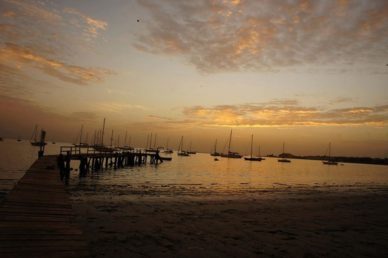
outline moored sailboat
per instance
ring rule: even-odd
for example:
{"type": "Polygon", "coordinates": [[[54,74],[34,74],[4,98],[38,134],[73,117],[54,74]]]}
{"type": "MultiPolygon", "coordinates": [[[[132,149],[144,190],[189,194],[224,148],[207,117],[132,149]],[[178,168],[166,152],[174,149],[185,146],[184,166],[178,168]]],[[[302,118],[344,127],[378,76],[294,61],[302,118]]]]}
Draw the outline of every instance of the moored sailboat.
{"type": "Polygon", "coordinates": [[[188,150],[187,153],[190,154],[196,154],[197,152],[196,151],[192,151],[192,142],[190,142],[189,152],[188,150]]]}
{"type": "Polygon", "coordinates": [[[329,158],[325,161],[323,161],[323,164],[328,165],[338,165],[338,162],[334,161],[331,157],[331,141],[329,144],[328,157],[329,158]]]}
{"type": "MultiPolygon", "coordinates": [[[[34,130],[32,136],[30,140],[31,145],[34,146],[43,146],[47,144],[46,142],[42,142],[37,140],[38,131],[38,127],[39,126],[35,125],[34,130]]],[[[21,141],[20,137],[19,139],[18,137],[18,141],[21,141]]]]}
{"type": "MultiPolygon", "coordinates": [[[[283,157],[279,159],[278,158],[278,162],[289,163],[292,161],[288,159],[287,159],[284,157],[283,157]]],[[[285,144],[283,141],[283,150],[282,154],[278,155],[280,156],[278,157],[285,156],[285,144]]]]}
{"type": "Polygon", "coordinates": [[[216,139],[214,147],[214,152],[209,155],[213,156],[220,156],[220,153],[217,152],[217,139],[216,139]]]}
{"type": "Polygon", "coordinates": [[[169,149],[169,138],[167,138],[167,141],[165,150],[163,152],[167,154],[172,154],[173,152],[173,150],[171,149],[169,149]]]}
{"type": "Polygon", "coordinates": [[[183,150],[183,136],[181,136],[181,138],[177,154],[179,156],[190,156],[188,152],[183,150]]]}
{"type": "Polygon", "coordinates": [[[254,157],[252,151],[253,153],[253,133],[251,136],[251,144],[250,153],[250,157],[244,157],[245,160],[250,161],[260,161],[263,159],[260,157],[254,157]]]}
{"type": "Polygon", "coordinates": [[[228,151],[225,155],[225,153],[223,153],[220,155],[221,157],[230,158],[238,158],[238,159],[242,158],[242,155],[238,154],[240,153],[230,151],[231,145],[232,135],[232,131],[231,129],[229,140],[228,147],[228,151]]]}

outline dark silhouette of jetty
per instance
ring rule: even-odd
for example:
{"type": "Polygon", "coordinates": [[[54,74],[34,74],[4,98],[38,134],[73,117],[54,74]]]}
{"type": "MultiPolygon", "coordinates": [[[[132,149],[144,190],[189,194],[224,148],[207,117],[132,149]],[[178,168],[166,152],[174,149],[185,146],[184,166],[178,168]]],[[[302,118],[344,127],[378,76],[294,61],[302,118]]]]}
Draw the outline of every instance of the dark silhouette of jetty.
{"type": "Polygon", "coordinates": [[[120,148],[115,148],[103,146],[70,146],[60,146],[60,154],[58,158],[58,162],[61,168],[61,178],[67,181],[69,177],[71,164],[70,164],[72,160],[79,160],[79,176],[85,176],[90,171],[97,171],[106,168],[113,168],[115,169],[130,166],[140,166],[148,163],[156,165],[160,162],[162,163],[163,159],[159,154],[159,150],[144,150],[140,149],[130,150],[123,150],[120,148]]]}
{"type": "Polygon", "coordinates": [[[83,233],[74,221],[74,216],[69,196],[60,180],[56,156],[45,156],[34,162],[34,163],[1,204],[0,209],[0,257],[85,257],[89,256],[87,244],[84,238],[83,233]]]}

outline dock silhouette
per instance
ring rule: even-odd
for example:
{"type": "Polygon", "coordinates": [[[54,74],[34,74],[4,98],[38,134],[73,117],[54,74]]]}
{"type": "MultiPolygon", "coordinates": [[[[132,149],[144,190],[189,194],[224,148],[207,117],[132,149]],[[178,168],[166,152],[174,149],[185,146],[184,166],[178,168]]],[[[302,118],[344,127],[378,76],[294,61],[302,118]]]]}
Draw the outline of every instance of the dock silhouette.
{"type": "Polygon", "coordinates": [[[69,195],[66,191],[63,182],[60,181],[59,172],[57,165],[57,157],[53,155],[42,157],[36,160],[0,205],[0,253],[2,258],[9,257],[87,257],[89,254],[87,244],[82,231],[75,222],[74,215],[69,195]]]}

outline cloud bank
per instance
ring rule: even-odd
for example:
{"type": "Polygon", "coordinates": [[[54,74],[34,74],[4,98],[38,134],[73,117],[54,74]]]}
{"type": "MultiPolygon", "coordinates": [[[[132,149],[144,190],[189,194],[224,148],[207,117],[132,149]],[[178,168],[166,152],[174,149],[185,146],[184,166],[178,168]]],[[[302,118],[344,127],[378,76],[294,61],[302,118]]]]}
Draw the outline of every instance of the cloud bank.
{"type": "MultiPolygon", "coordinates": [[[[91,39],[97,38],[109,25],[104,21],[93,18],[75,9],[67,8],[63,9],[51,2],[10,0],[3,0],[2,5],[2,11],[0,15],[0,66],[9,72],[0,72],[1,88],[8,88],[3,94],[11,93],[10,84],[15,89],[36,88],[37,84],[23,78],[32,77],[31,68],[38,70],[44,74],[64,82],[79,85],[86,85],[103,81],[112,72],[107,69],[77,65],[69,61],[79,51],[91,47],[91,39]]],[[[42,84],[45,81],[41,79],[42,84]]]]}
{"type": "Polygon", "coordinates": [[[270,0],[259,1],[253,0],[215,1],[200,0],[196,1],[186,0],[166,0],[162,1],[141,0],[137,1],[147,12],[151,18],[144,21],[144,32],[139,34],[134,46],[137,50],[158,54],[172,54],[182,56],[200,71],[208,73],[228,71],[249,70],[271,71],[292,66],[315,65],[368,65],[370,70],[381,72],[386,62],[388,38],[388,2],[384,0],[369,1],[363,0],[341,0],[319,1],[297,0],[290,1],[270,0]]]}
{"type": "Polygon", "coordinates": [[[203,126],[247,127],[264,127],[311,126],[358,126],[362,125],[383,126],[388,125],[388,105],[384,105],[369,107],[356,107],[337,109],[324,109],[316,107],[304,107],[298,104],[283,105],[270,103],[266,104],[253,104],[231,105],[220,105],[211,107],[197,106],[189,107],[185,108],[183,112],[186,117],[189,118],[197,124],[203,126]]]}

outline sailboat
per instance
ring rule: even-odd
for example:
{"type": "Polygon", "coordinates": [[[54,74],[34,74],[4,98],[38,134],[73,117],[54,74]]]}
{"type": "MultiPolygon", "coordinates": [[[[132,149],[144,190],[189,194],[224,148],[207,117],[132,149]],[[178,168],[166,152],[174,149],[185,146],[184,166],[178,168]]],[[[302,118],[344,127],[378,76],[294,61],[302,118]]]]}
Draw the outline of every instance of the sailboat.
{"type": "Polygon", "coordinates": [[[232,131],[231,129],[229,140],[228,146],[228,150],[227,154],[222,153],[220,156],[222,157],[229,158],[238,158],[238,159],[242,157],[242,155],[238,154],[240,153],[230,151],[232,136],[232,131]]]}
{"type": "MultiPolygon", "coordinates": [[[[48,144],[45,142],[41,142],[37,140],[38,128],[38,127],[39,126],[35,125],[34,129],[30,142],[32,146],[42,146],[48,144]]],[[[19,137],[18,140],[19,142],[19,137]]]]}
{"type": "Polygon", "coordinates": [[[170,150],[168,146],[169,144],[169,137],[167,140],[166,147],[164,151],[164,153],[168,154],[172,154],[173,152],[173,151],[171,148],[170,150]]]}
{"type": "MultiPolygon", "coordinates": [[[[282,159],[278,159],[278,162],[288,163],[292,162],[291,161],[285,158],[280,158],[282,159]]],[[[283,141],[283,150],[282,154],[278,155],[280,156],[285,154],[285,144],[283,141]]]]}
{"type": "Polygon", "coordinates": [[[261,156],[261,148],[259,144],[258,151],[258,157],[262,158],[260,159],[263,160],[267,160],[265,158],[261,156]]]}
{"type": "Polygon", "coordinates": [[[251,146],[250,153],[250,157],[244,157],[245,160],[252,161],[260,161],[263,159],[260,157],[253,157],[252,153],[253,145],[253,133],[251,136],[251,146]]]}
{"type": "Polygon", "coordinates": [[[330,141],[329,145],[328,160],[324,161],[323,160],[323,164],[328,165],[337,165],[339,164],[332,159],[331,158],[331,143],[330,141]]]}
{"type": "Polygon", "coordinates": [[[196,151],[192,151],[192,147],[191,149],[192,145],[192,142],[190,142],[189,152],[188,150],[187,153],[190,154],[196,154],[197,152],[196,151]]]}
{"type": "Polygon", "coordinates": [[[88,143],[84,142],[82,142],[83,138],[82,140],[83,136],[83,125],[81,125],[79,140],[79,143],[77,144],[73,144],[77,147],[87,147],[89,146],[88,143]]]}
{"type": "Polygon", "coordinates": [[[214,152],[209,155],[213,156],[220,156],[220,153],[217,152],[217,140],[216,138],[214,148],[214,152]]]}
{"type": "Polygon", "coordinates": [[[180,142],[177,155],[180,156],[189,156],[189,153],[185,151],[183,151],[183,137],[182,135],[180,142]]]}

